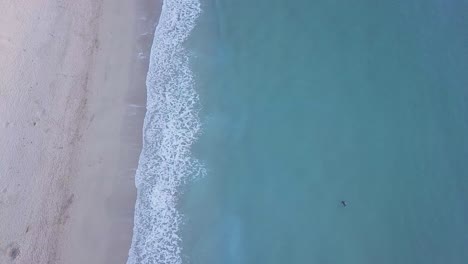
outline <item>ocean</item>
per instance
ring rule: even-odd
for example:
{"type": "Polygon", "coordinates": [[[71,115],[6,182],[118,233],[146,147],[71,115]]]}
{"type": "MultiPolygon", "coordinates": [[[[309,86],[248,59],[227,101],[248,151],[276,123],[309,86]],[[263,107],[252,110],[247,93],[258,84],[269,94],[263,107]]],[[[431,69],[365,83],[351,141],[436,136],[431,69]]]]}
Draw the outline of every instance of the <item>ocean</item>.
{"type": "Polygon", "coordinates": [[[165,0],[153,44],[147,82],[148,98],[143,147],[136,176],[137,196],[134,235],[128,263],[258,264],[262,263],[379,264],[459,264],[468,263],[468,206],[468,16],[468,0],[397,0],[393,1],[275,0],[165,0]]]}

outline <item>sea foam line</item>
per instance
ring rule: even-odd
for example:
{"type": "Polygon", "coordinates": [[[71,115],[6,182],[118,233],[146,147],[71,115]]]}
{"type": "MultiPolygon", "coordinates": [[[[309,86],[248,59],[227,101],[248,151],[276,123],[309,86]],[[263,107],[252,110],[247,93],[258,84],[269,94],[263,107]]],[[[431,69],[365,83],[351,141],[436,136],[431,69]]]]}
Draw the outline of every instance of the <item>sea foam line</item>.
{"type": "Polygon", "coordinates": [[[138,191],[135,212],[133,236],[127,264],[178,264],[182,263],[180,240],[178,233],[181,222],[181,215],[176,208],[179,187],[190,177],[203,172],[203,167],[191,157],[190,148],[200,130],[200,121],[198,116],[199,100],[198,95],[194,89],[194,82],[192,72],[189,66],[189,58],[183,44],[194,27],[195,22],[201,11],[199,0],[164,0],[160,19],[155,31],[146,83],[147,87],[147,111],[144,122],[143,137],[143,146],[135,179],[136,186],[138,191]]]}

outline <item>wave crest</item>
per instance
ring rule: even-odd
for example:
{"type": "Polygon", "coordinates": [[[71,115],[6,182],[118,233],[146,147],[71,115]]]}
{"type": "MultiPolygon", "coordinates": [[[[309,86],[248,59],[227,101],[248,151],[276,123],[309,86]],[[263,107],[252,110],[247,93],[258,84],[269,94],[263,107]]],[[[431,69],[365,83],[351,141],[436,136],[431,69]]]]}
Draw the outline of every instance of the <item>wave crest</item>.
{"type": "Polygon", "coordinates": [[[181,215],[176,208],[179,186],[185,182],[190,175],[202,174],[204,169],[199,162],[191,157],[190,148],[200,131],[200,121],[198,116],[199,102],[198,95],[194,89],[194,81],[192,72],[189,65],[189,56],[182,45],[194,27],[195,22],[201,11],[199,0],[164,0],[160,19],[155,32],[146,84],[147,88],[147,111],[144,124],[143,146],[135,178],[136,186],[138,190],[135,212],[134,234],[127,264],[144,264],[148,263],[177,264],[182,263],[180,240],[178,233],[181,220],[181,215]]]}

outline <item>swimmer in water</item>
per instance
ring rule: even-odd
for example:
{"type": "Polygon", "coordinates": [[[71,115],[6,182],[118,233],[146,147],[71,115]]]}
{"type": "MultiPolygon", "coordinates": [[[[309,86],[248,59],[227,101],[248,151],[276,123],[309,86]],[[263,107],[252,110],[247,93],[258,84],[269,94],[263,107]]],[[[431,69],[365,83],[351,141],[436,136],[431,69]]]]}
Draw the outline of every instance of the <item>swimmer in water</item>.
{"type": "Polygon", "coordinates": [[[346,207],[347,206],[347,202],[343,200],[342,199],[341,203],[343,207],[346,207]]]}

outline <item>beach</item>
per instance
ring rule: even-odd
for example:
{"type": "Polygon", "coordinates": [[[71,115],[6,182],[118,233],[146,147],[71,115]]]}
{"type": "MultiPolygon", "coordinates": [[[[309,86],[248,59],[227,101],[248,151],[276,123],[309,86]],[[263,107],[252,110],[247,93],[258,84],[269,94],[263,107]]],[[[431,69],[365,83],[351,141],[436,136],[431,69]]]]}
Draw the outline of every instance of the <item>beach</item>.
{"type": "Polygon", "coordinates": [[[0,7],[0,129],[0,263],[89,263],[126,263],[131,240],[136,192],[134,178],[141,146],[141,134],[146,101],[145,82],[150,46],[160,7],[160,1],[91,0],[66,1],[26,0],[22,1],[1,1],[0,7]]]}
{"type": "Polygon", "coordinates": [[[463,264],[468,258],[466,228],[468,217],[465,204],[468,199],[468,117],[468,50],[466,1],[384,1],[358,0],[353,2],[260,0],[191,0],[161,0],[4,0],[0,7],[0,264],[200,264],[369,263],[463,264]]]}

